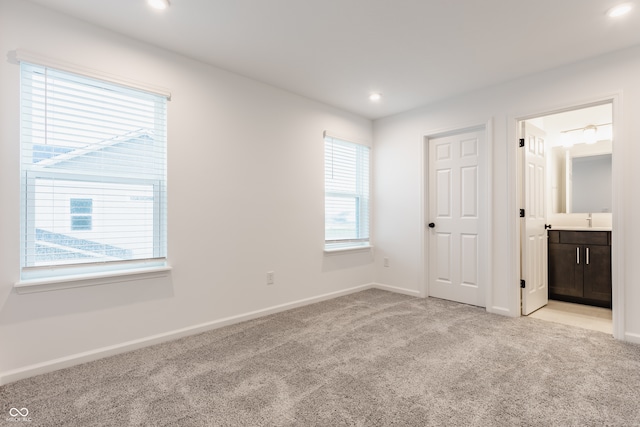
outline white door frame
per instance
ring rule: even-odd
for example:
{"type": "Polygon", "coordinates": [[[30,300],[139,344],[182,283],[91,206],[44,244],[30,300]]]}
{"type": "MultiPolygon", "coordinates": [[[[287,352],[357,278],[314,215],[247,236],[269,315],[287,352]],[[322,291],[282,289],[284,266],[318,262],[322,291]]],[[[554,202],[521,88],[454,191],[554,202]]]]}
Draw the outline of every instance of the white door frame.
{"type": "Polygon", "coordinates": [[[485,134],[485,145],[479,158],[479,162],[483,167],[484,172],[482,177],[485,187],[486,202],[484,210],[481,214],[485,216],[481,222],[481,231],[485,237],[485,244],[480,248],[486,262],[479,266],[479,278],[483,281],[485,289],[485,305],[488,312],[492,306],[492,249],[493,245],[492,218],[493,195],[492,188],[493,183],[492,164],[493,129],[493,119],[489,118],[483,122],[477,122],[465,125],[432,130],[423,133],[422,144],[422,177],[420,191],[421,204],[420,225],[422,267],[420,280],[423,285],[420,293],[420,297],[427,297],[429,293],[429,234],[428,230],[429,214],[428,180],[429,176],[429,140],[445,136],[471,131],[484,130],[485,134]]]}
{"type": "Polygon", "coordinates": [[[521,293],[519,285],[520,277],[520,219],[518,215],[520,207],[520,190],[517,184],[520,178],[520,171],[518,165],[518,123],[521,121],[552,114],[608,103],[612,103],[615,140],[612,156],[612,229],[614,233],[612,240],[612,299],[613,321],[613,337],[621,340],[625,340],[624,311],[624,259],[622,255],[624,246],[624,218],[623,211],[624,161],[625,141],[622,131],[621,93],[616,93],[608,96],[597,97],[581,102],[576,102],[560,107],[551,107],[516,115],[510,115],[507,122],[508,172],[507,186],[508,204],[512,213],[508,218],[509,260],[508,264],[510,282],[508,288],[509,310],[515,318],[520,316],[521,293]]]}

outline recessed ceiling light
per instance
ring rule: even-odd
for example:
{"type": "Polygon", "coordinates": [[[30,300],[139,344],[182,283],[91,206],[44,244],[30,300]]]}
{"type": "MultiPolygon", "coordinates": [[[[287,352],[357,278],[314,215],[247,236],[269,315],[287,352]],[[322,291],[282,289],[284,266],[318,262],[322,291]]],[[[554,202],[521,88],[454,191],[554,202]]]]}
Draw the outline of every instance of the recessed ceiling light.
{"type": "Polygon", "coordinates": [[[160,10],[163,10],[169,7],[170,3],[169,4],[169,0],[147,0],[147,2],[152,8],[160,10]]]}
{"type": "Polygon", "coordinates": [[[607,13],[609,17],[618,17],[624,15],[630,11],[632,9],[633,5],[630,3],[623,3],[610,9],[607,13]]]}
{"type": "Polygon", "coordinates": [[[373,101],[379,101],[382,97],[380,93],[372,93],[369,97],[370,100],[373,101]]]}

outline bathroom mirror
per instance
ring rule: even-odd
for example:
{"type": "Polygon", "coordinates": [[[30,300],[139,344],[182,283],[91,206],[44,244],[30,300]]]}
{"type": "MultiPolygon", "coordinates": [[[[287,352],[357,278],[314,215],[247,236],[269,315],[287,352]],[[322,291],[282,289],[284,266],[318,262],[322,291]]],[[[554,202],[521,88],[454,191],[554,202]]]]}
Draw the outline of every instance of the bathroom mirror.
{"type": "Polygon", "coordinates": [[[551,207],[552,213],[588,213],[611,212],[612,200],[611,196],[612,180],[612,146],[611,141],[600,141],[594,144],[586,145],[577,145],[569,148],[561,147],[555,147],[551,150],[550,169],[548,176],[552,193],[551,207]]]}

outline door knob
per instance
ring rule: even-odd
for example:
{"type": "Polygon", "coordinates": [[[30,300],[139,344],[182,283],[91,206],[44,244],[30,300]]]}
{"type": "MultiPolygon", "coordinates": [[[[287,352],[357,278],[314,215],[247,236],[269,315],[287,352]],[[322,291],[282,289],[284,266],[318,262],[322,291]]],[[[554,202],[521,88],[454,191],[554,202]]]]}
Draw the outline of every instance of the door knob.
{"type": "Polygon", "coordinates": [[[432,222],[428,224],[428,227],[431,228],[435,228],[435,223],[432,222]]]}

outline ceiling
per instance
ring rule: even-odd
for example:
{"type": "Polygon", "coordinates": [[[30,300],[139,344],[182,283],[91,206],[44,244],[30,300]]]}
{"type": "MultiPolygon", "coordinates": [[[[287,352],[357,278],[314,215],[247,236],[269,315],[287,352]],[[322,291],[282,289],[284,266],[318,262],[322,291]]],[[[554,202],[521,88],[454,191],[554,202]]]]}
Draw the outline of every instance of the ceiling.
{"type": "Polygon", "coordinates": [[[144,0],[30,0],[36,3],[131,37],[340,108],[370,119],[381,118],[470,91],[601,54],[640,44],[640,8],[638,4],[629,14],[615,20],[605,15],[609,9],[624,0],[171,0],[171,6],[163,12],[150,9],[144,0]],[[367,98],[371,92],[382,92],[383,100],[373,103],[367,98]]]}

